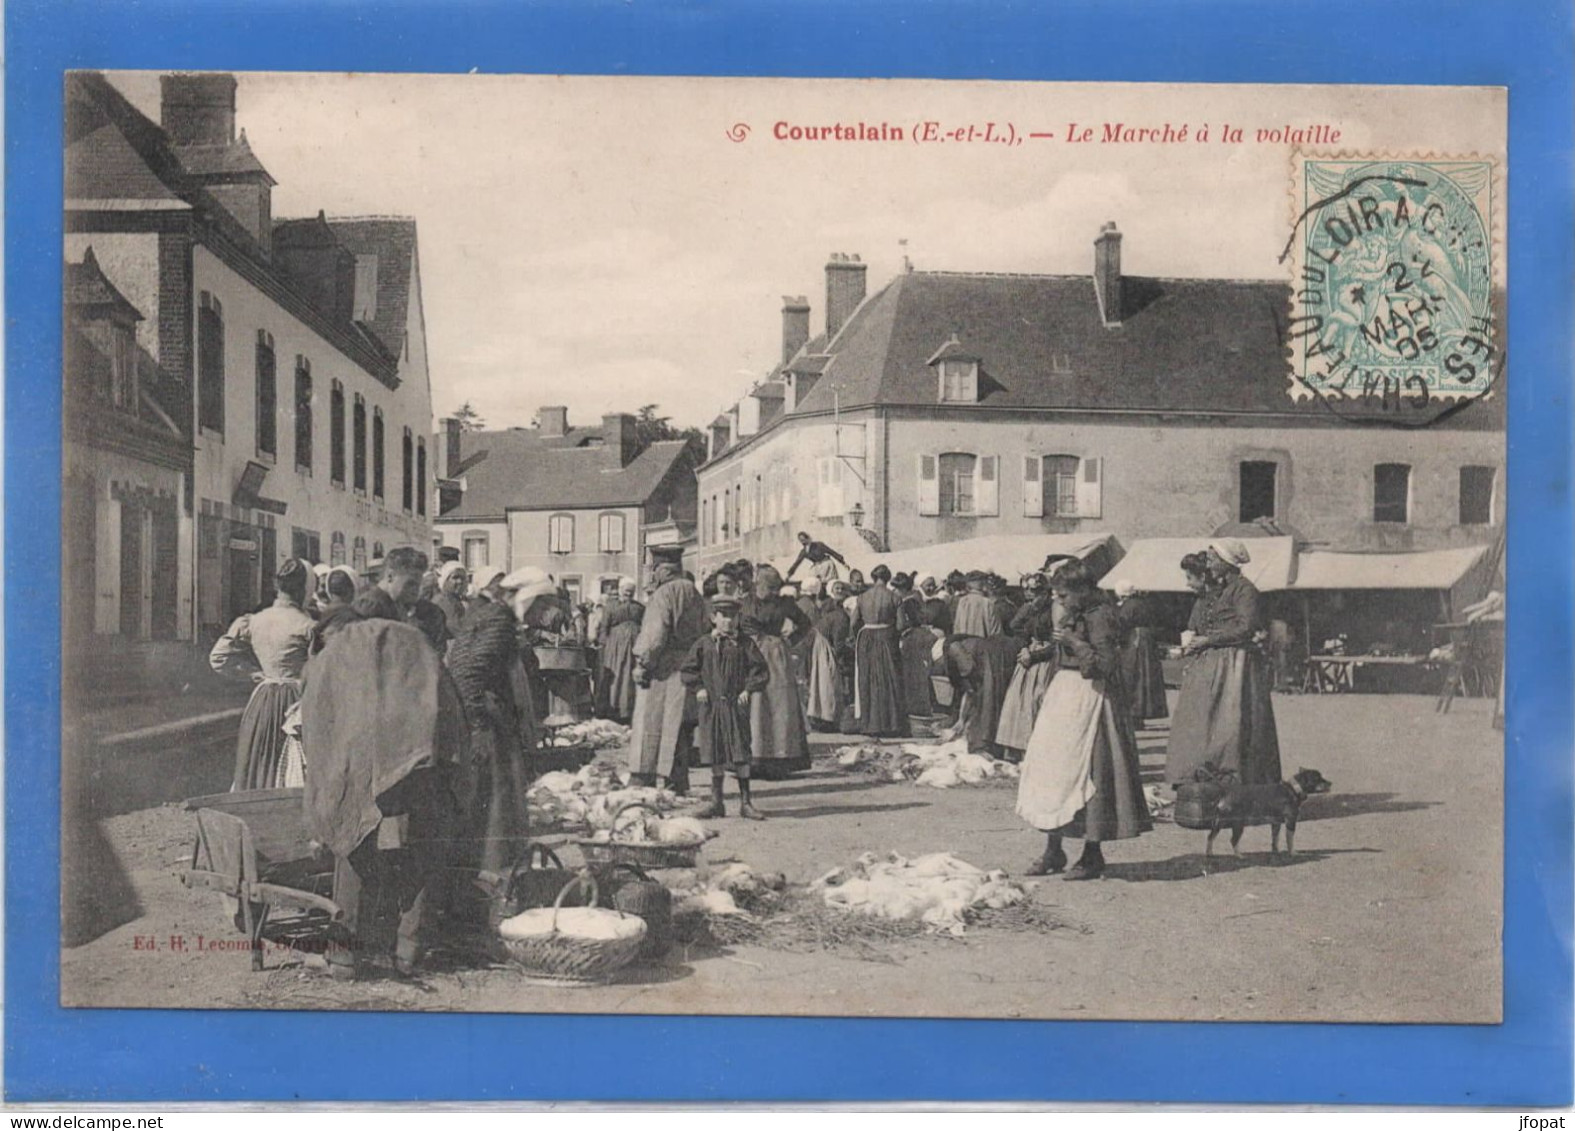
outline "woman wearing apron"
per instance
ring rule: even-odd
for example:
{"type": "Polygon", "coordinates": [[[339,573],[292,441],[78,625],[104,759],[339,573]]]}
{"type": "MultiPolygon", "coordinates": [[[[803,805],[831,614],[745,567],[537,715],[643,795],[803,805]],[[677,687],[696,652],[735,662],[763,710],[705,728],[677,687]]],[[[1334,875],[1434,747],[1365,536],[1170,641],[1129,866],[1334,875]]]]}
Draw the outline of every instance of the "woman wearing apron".
{"type": "Polygon", "coordinates": [[[1068,880],[1091,880],[1104,873],[1103,841],[1136,837],[1153,827],[1142,788],[1137,751],[1121,677],[1120,626],[1114,605],[1096,589],[1086,567],[1078,561],[1059,568],[1052,581],[1055,596],[1064,606],[1064,619],[1051,636],[1059,667],[1045,696],[1024,756],[1016,812],[1048,837],[1043,854],[1028,870],[1029,876],[1061,872],[1068,864],[1062,837],[1080,837],[1085,842],[1080,860],[1064,877],[1068,880]]]}

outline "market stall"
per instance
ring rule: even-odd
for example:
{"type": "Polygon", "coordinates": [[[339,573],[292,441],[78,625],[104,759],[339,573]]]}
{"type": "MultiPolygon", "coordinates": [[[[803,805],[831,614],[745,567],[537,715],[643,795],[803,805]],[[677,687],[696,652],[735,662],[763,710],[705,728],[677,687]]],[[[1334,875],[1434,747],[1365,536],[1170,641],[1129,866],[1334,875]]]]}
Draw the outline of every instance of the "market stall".
{"type": "Polygon", "coordinates": [[[1102,576],[1123,558],[1123,549],[1113,535],[1102,533],[994,535],[934,544],[881,554],[864,549],[847,555],[850,563],[867,574],[875,564],[883,563],[895,573],[933,574],[939,581],[953,570],[992,570],[1015,584],[1021,576],[1041,568],[1047,556],[1054,554],[1069,555],[1083,560],[1097,576],[1102,576]]]}
{"type": "Polygon", "coordinates": [[[1319,692],[1370,690],[1431,690],[1441,663],[1435,650],[1448,641],[1448,626],[1490,587],[1495,564],[1488,545],[1428,551],[1357,553],[1310,550],[1299,553],[1292,588],[1302,598],[1302,638],[1309,645],[1304,689],[1319,692]]]}

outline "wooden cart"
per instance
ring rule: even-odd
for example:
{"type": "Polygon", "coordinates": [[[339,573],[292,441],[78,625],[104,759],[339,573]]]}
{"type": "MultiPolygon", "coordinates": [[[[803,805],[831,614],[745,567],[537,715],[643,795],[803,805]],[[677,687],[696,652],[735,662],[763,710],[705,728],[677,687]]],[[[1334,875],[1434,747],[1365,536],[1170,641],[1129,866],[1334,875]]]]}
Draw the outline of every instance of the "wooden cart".
{"type": "Polygon", "coordinates": [[[197,829],[190,865],[178,876],[187,887],[217,891],[237,902],[236,925],[251,942],[251,968],[262,970],[264,930],[273,938],[328,944],[342,931],[344,915],[331,898],[333,859],[313,843],[305,830],[302,788],[232,792],[188,799],[184,807],[195,814],[197,829]]]}

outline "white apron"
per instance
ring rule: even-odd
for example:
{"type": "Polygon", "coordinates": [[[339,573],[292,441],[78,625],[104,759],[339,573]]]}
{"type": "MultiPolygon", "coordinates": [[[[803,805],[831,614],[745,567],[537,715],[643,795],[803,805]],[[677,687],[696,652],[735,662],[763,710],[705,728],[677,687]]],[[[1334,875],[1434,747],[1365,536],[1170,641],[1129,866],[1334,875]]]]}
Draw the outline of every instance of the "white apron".
{"type": "Polygon", "coordinates": [[[1085,679],[1075,668],[1058,671],[1045,694],[1022,761],[1016,813],[1039,830],[1053,830],[1069,824],[1095,794],[1090,765],[1105,705],[1102,681],[1085,679]]]}

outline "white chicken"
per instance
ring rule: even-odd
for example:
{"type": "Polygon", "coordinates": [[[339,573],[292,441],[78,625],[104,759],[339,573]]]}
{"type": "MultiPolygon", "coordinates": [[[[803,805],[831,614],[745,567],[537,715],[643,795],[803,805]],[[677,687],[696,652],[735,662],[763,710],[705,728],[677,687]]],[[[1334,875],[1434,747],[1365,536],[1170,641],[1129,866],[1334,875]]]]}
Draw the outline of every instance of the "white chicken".
{"type": "Polygon", "coordinates": [[[862,855],[851,869],[834,869],[810,884],[829,906],[853,913],[894,920],[919,920],[932,930],[961,936],[970,912],[983,908],[1003,908],[1026,899],[1026,892],[1001,871],[987,872],[949,853],[932,853],[910,860],[893,851],[882,861],[869,852],[862,855]]]}

